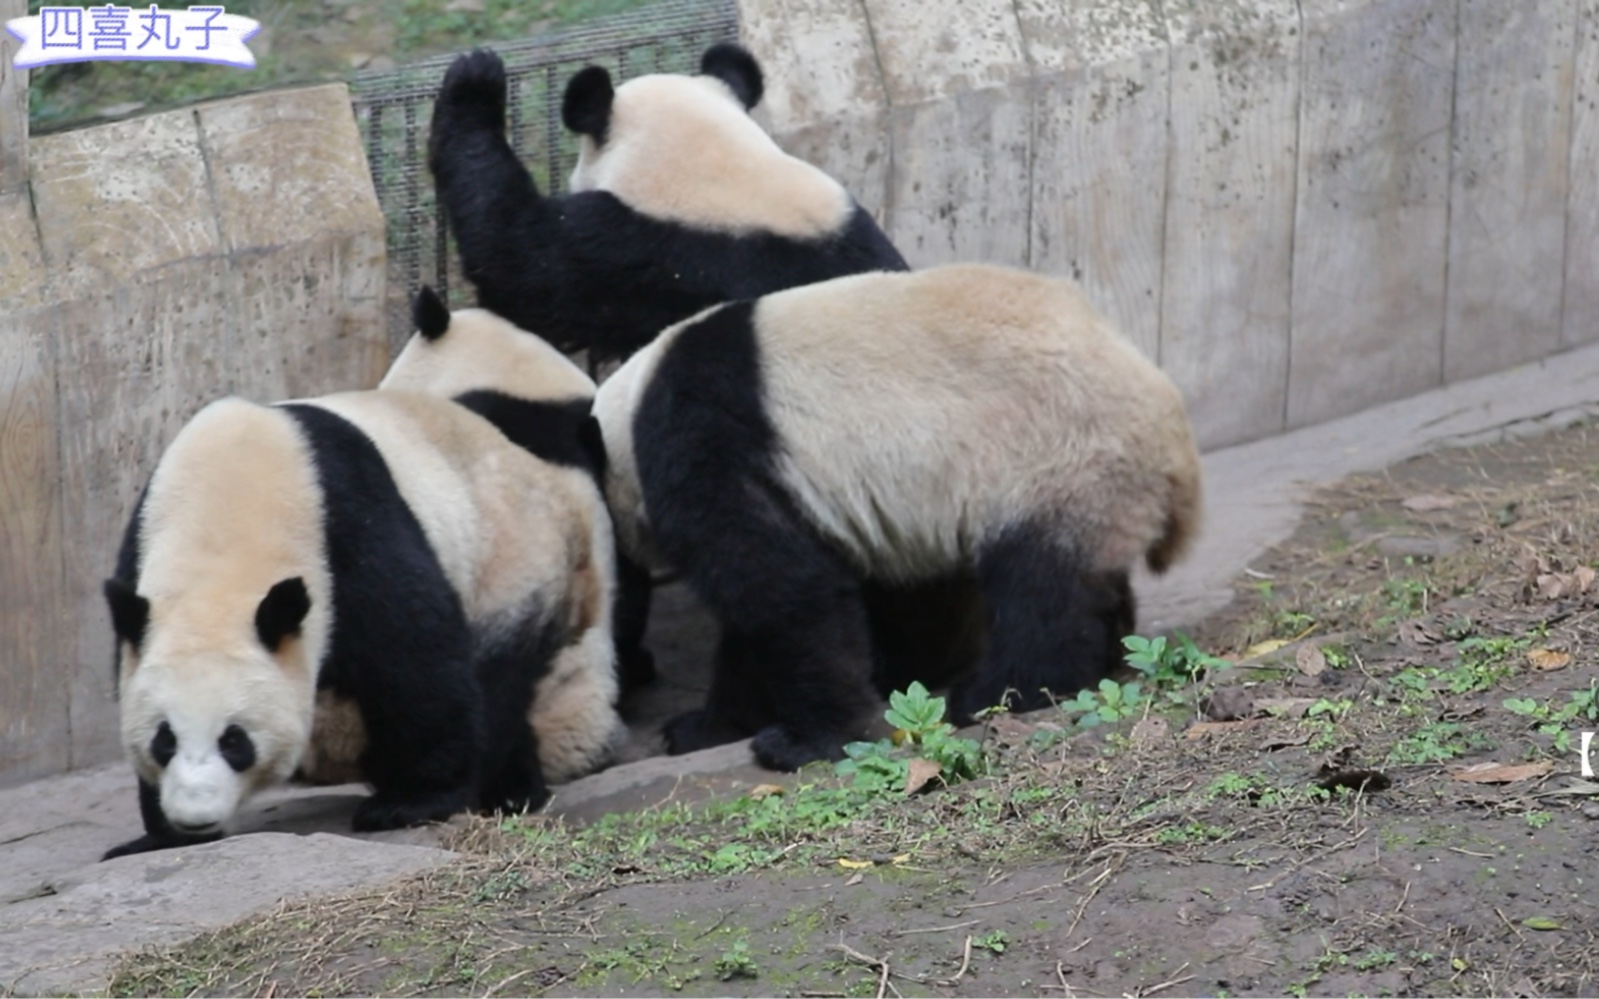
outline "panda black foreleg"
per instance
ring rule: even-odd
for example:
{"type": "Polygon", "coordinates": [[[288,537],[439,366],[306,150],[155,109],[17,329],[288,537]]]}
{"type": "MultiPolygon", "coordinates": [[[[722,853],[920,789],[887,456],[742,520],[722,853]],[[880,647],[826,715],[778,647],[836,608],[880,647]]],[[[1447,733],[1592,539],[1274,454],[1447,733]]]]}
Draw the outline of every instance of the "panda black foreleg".
{"type": "Polygon", "coordinates": [[[159,788],[140,778],[138,791],[141,816],[146,831],[145,835],[121,844],[108,850],[102,857],[103,861],[119,857],[201,843],[213,842],[222,838],[221,832],[197,836],[182,835],[168,821],[161,807],[159,788]]]}
{"type": "Polygon", "coordinates": [[[1037,709],[1098,684],[1120,661],[1120,643],[1133,613],[1131,590],[1125,572],[1090,572],[1082,558],[1044,530],[1022,524],[998,536],[978,557],[978,577],[988,625],[988,649],[975,675],[957,686],[951,697],[956,723],[968,723],[981,710],[1004,702],[1013,712],[1037,709]]]}
{"type": "Polygon", "coordinates": [[[394,645],[373,652],[388,653],[388,661],[365,681],[356,695],[369,738],[361,766],[375,792],[358,806],[351,822],[355,831],[375,831],[443,821],[476,805],[486,742],[483,694],[472,668],[471,646],[464,627],[445,627],[430,634],[420,627],[393,632],[394,645]]]}

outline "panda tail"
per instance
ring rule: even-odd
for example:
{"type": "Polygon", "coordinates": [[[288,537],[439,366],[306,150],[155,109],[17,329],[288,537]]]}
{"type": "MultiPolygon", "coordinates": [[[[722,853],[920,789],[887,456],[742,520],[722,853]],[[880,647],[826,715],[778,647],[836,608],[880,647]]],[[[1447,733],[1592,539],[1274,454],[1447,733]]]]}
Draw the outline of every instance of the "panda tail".
{"type": "Polygon", "coordinates": [[[1202,515],[1202,494],[1199,464],[1194,460],[1171,472],[1167,476],[1170,489],[1167,515],[1162,535],[1147,551],[1145,556],[1148,567],[1157,574],[1163,573],[1185,555],[1198,533],[1202,515]]]}

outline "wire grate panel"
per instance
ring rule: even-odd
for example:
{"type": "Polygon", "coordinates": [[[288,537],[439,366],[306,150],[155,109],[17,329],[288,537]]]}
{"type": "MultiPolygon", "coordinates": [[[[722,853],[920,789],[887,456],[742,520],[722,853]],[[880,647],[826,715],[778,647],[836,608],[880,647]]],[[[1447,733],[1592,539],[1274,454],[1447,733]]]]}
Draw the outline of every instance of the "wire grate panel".
{"type": "MultiPolygon", "coordinates": [[[[505,42],[483,42],[504,60],[508,84],[507,125],[509,140],[544,193],[562,192],[577,158],[577,142],[560,124],[560,103],[566,80],[585,65],[605,65],[618,81],[647,73],[694,73],[703,50],[715,42],[738,39],[736,0],[657,0],[647,5],[558,32],[505,42]]],[[[426,137],[434,100],[445,71],[458,52],[393,69],[360,73],[349,80],[356,120],[363,134],[372,178],[387,226],[388,279],[386,307],[391,353],[399,351],[411,332],[409,297],[421,283],[430,283],[453,308],[472,304],[473,298],[439,212],[426,162],[426,137]]]]}

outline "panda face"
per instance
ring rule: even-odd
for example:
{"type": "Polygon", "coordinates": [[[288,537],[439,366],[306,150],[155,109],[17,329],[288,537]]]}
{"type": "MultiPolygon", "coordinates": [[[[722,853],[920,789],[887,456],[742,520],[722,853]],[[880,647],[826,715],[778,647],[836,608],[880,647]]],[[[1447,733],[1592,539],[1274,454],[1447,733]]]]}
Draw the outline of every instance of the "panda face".
{"type": "Polygon", "coordinates": [[[220,578],[183,595],[140,596],[121,583],[107,585],[114,616],[119,619],[122,738],[127,753],[141,779],[159,789],[163,814],[178,831],[196,836],[218,831],[252,792],[292,775],[308,740],[312,714],[314,672],[307,661],[301,626],[312,602],[300,576],[270,586],[264,598],[253,588],[220,578]]]}
{"type": "Polygon", "coordinates": [[[309,734],[302,702],[311,698],[269,655],[173,655],[161,649],[158,634],[142,662],[134,664],[123,691],[123,742],[139,776],[160,790],[161,811],[179,832],[198,835],[219,831],[252,793],[293,773],[309,734]]]}

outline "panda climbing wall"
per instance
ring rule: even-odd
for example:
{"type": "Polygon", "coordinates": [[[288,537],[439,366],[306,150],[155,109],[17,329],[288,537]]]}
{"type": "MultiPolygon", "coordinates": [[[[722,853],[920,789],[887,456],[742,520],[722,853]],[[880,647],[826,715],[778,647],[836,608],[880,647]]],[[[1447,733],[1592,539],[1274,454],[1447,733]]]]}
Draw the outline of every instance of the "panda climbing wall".
{"type": "MultiPolygon", "coordinates": [[[[412,390],[453,399],[489,420],[512,441],[548,463],[586,471],[599,487],[599,469],[580,440],[581,429],[588,419],[595,390],[594,382],[575,364],[546,342],[484,309],[449,310],[431,288],[424,286],[413,299],[415,334],[388,370],[379,388],[412,390]]],[[[645,684],[655,676],[653,658],[643,645],[649,605],[649,576],[631,560],[618,555],[614,632],[619,678],[626,689],[645,684]]],[[[572,712],[561,697],[540,696],[536,710],[547,717],[546,728],[572,712]]],[[[616,685],[608,669],[605,678],[584,679],[573,694],[585,707],[602,684],[616,685]]]]}
{"type": "Polygon", "coordinates": [[[723,630],[708,704],[668,724],[669,750],[683,752],[754,734],[754,753],[763,765],[784,770],[841,754],[843,743],[858,736],[877,703],[871,684],[875,636],[894,627],[893,609],[872,601],[866,584],[912,582],[969,570],[981,591],[987,634],[985,658],[952,692],[953,712],[962,720],[1016,692],[1009,704],[1024,711],[1096,683],[1119,659],[1119,638],[1133,627],[1128,570],[1140,559],[1159,572],[1182,554],[1200,518],[1200,467],[1181,398],[1174,385],[1089,306],[1073,284],[997,267],[965,265],[909,273],[860,275],[716,307],[667,330],[602,383],[593,407],[607,462],[607,494],[623,545],[647,564],[677,567],[718,618],[723,630]]]}
{"type": "Polygon", "coordinates": [[[905,269],[905,262],[869,216],[831,176],[783,152],[748,114],[763,95],[763,77],[756,60],[738,45],[722,43],[703,53],[700,76],[649,74],[615,86],[605,69],[591,66],[574,75],[563,94],[563,122],[581,137],[580,159],[567,196],[543,196],[505,139],[506,76],[499,57],[481,49],[459,57],[447,72],[433,112],[429,143],[429,165],[467,276],[477,288],[480,305],[565,350],[588,349],[592,356],[626,356],[671,324],[714,304],[864,271],[905,269]]]}
{"type": "MultiPolygon", "coordinates": [[[[375,791],[354,812],[356,830],[385,829],[442,819],[465,808],[520,810],[539,806],[549,797],[528,717],[535,682],[573,656],[609,667],[611,533],[587,476],[565,476],[510,443],[491,424],[452,402],[412,392],[347,393],[268,407],[228,398],[206,407],[185,426],[163,456],[128,526],[114,575],[104,586],[119,644],[118,680],[123,743],[137,773],[145,836],[111,850],[108,857],[218,837],[248,795],[307,766],[317,777],[349,769],[349,753],[375,791]],[[319,742],[313,720],[340,719],[334,738],[319,742]]],[[[605,711],[583,736],[601,750],[622,731],[614,711],[605,711]]]]}

